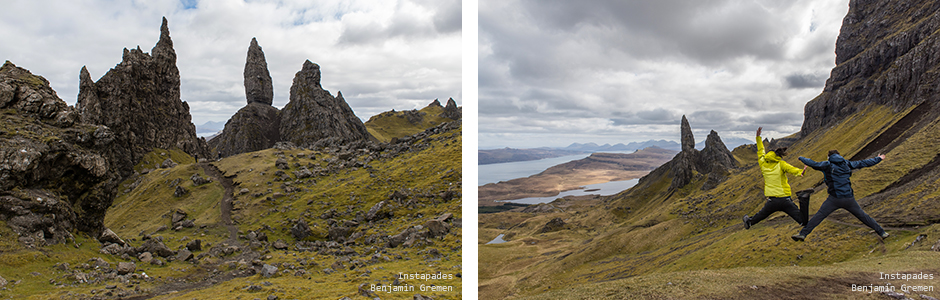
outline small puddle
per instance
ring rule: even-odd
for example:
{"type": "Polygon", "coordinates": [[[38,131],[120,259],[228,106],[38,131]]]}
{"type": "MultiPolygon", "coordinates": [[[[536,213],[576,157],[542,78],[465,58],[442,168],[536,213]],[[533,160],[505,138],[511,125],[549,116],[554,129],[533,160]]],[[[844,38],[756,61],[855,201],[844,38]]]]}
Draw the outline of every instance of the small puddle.
{"type": "Polygon", "coordinates": [[[503,239],[504,235],[505,234],[499,234],[498,236],[491,241],[485,244],[498,244],[507,242],[507,241],[503,239]]]}

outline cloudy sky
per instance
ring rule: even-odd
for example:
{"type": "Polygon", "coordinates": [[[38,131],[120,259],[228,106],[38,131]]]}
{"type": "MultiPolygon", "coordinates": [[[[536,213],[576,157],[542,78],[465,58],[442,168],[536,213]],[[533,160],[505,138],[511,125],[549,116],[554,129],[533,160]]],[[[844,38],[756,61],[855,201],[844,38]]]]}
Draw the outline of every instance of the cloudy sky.
{"type": "Polygon", "coordinates": [[[780,1],[775,0],[647,1],[479,0],[479,149],[504,147],[525,148],[545,146],[566,146],[574,142],[623,143],[653,139],[678,140],[681,115],[687,115],[698,142],[703,140],[709,130],[715,129],[724,138],[737,137],[751,139],[758,125],[764,127],[765,137],[782,137],[800,130],[804,104],[820,93],[834,63],[834,44],[848,7],[848,0],[814,0],[780,1]]]}
{"type": "Polygon", "coordinates": [[[239,109],[246,105],[243,74],[247,50],[252,37],[256,37],[265,54],[274,85],[274,106],[283,107],[289,101],[289,89],[294,75],[307,59],[320,65],[322,74],[321,85],[335,96],[339,90],[358,116],[364,120],[383,111],[422,108],[438,97],[443,104],[451,96],[461,106],[461,0],[330,0],[284,1],[183,0],[135,1],[82,0],[49,2],[28,0],[4,1],[0,17],[0,59],[7,60],[49,80],[59,96],[72,106],[77,100],[79,70],[85,65],[95,81],[121,61],[123,49],[138,47],[148,53],[159,39],[162,15],[167,17],[180,71],[182,100],[189,102],[194,123],[198,125],[208,121],[224,122],[239,109]]]}

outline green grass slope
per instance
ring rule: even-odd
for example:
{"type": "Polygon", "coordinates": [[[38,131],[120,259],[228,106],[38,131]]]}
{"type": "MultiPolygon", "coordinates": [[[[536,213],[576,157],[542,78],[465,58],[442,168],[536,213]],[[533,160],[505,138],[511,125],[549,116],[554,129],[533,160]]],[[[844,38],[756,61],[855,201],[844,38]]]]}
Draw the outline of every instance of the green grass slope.
{"type": "MultiPolygon", "coordinates": [[[[632,189],[604,199],[571,206],[563,212],[544,214],[497,214],[481,217],[480,242],[488,241],[500,233],[510,238],[506,244],[480,245],[480,296],[488,299],[546,294],[538,297],[585,295],[571,298],[592,298],[596,291],[629,285],[654,288],[640,283],[683,277],[691,292],[675,293],[678,287],[664,287],[636,294],[605,294],[602,298],[702,299],[752,297],[750,285],[763,286],[747,276],[750,271],[764,274],[781,287],[791,284],[790,273],[829,270],[798,281],[841,277],[847,272],[879,273],[924,270],[940,275],[940,261],[927,259],[936,256],[928,249],[940,240],[935,222],[940,210],[932,201],[940,191],[933,180],[888,190],[899,196],[875,198],[906,174],[929,165],[940,150],[938,120],[925,119],[908,130],[898,130],[897,122],[914,110],[895,112],[886,107],[870,106],[835,126],[814,132],[791,145],[787,161],[796,166],[802,166],[795,156],[803,155],[818,161],[824,159],[827,149],[838,149],[849,158],[876,140],[895,140],[889,136],[907,134],[908,138],[896,141],[886,154],[888,159],[873,167],[856,171],[852,177],[856,196],[870,215],[887,227],[893,236],[883,241],[847,213],[834,213],[814,231],[803,244],[794,242],[788,238],[801,228],[781,212],[745,231],[740,216],[757,213],[763,203],[762,178],[753,156],[743,152],[747,146],[733,152],[744,165],[716,188],[703,192],[704,176],[699,176],[688,185],[676,191],[668,190],[671,179],[669,172],[659,177],[650,176],[632,189]],[[717,282],[721,287],[707,288],[712,277],[732,278],[752,283],[739,289],[717,282]],[[539,229],[552,218],[562,218],[566,224],[564,230],[542,233],[539,229]],[[898,268],[872,264],[867,261],[897,262],[898,268]],[[915,262],[930,262],[913,269],[903,267],[915,262]],[[550,292],[556,289],[570,289],[569,293],[550,292]],[[915,217],[902,217],[913,213],[915,217]]],[[[820,172],[808,171],[805,177],[789,180],[793,190],[817,188],[811,199],[811,213],[815,212],[827,196],[820,172]]],[[[849,286],[837,285],[825,298],[854,298],[849,286]]],[[[878,282],[878,278],[865,275],[865,282],[878,282]]],[[[922,294],[937,297],[937,291],[922,294]]],[[[939,276],[933,285],[940,288],[939,276]]]]}
{"type": "Polygon", "coordinates": [[[430,105],[417,111],[390,111],[381,113],[372,117],[364,123],[369,133],[381,142],[388,142],[395,138],[400,138],[418,133],[445,122],[454,121],[440,116],[444,111],[443,107],[436,105],[430,105]],[[420,121],[415,123],[410,122],[406,116],[408,113],[421,115],[420,121]]]}
{"type": "Polygon", "coordinates": [[[34,299],[85,298],[117,299],[147,295],[156,299],[251,299],[275,296],[281,299],[318,299],[361,298],[360,285],[368,291],[370,287],[394,284],[412,287],[408,292],[374,292],[383,299],[411,299],[416,294],[442,298],[459,298],[461,289],[461,129],[441,130],[380,151],[342,150],[271,149],[237,155],[212,163],[234,184],[231,216],[237,231],[235,239],[231,237],[222,216],[223,198],[226,194],[222,177],[197,187],[190,178],[193,174],[206,178],[208,165],[200,164],[176,150],[156,150],[146,156],[136,170],[154,169],[124,181],[104,223],[134,247],[142,244],[142,234],[161,239],[172,250],[182,249],[188,241],[201,240],[203,249],[195,252],[193,261],[169,261],[163,266],[148,264],[132,257],[113,256],[99,252],[101,244],[93,238],[77,234],[73,243],[34,249],[23,248],[6,224],[0,224],[0,276],[10,282],[0,290],[0,298],[34,299]],[[411,245],[388,246],[389,237],[407,230],[426,231],[427,222],[446,214],[453,214],[445,223],[449,230],[441,237],[417,237],[411,245]],[[328,229],[333,225],[357,221],[346,241],[308,251],[297,247],[331,243],[328,229]],[[115,268],[119,262],[135,262],[138,270],[125,276],[110,276],[94,266],[98,257],[115,268]],[[195,227],[173,230],[170,217],[175,210],[183,210],[195,222],[195,227]],[[298,218],[305,220],[313,234],[302,241],[296,241],[289,231],[298,218]],[[262,264],[277,266],[278,272],[270,278],[244,271],[262,264]],[[370,220],[359,219],[382,200],[386,204],[380,212],[388,216],[370,220]],[[401,274],[445,274],[446,279],[396,279],[401,274]],[[267,234],[268,242],[252,246],[246,235],[252,231],[267,234]],[[210,248],[227,245],[240,246],[233,254],[211,255],[210,248]],[[299,178],[293,173],[303,168],[322,171],[309,178],[299,178]],[[181,164],[171,168],[152,168],[168,157],[181,164]],[[283,240],[289,248],[276,250],[274,243],[283,240]],[[289,162],[284,170],[275,165],[279,158],[289,162]],[[180,186],[189,191],[178,197],[172,194],[180,186]],[[84,274],[94,279],[83,283],[76,274],[84,274]],[[404,151],[392,153],[394,147],[405,147],[404,151]]]}

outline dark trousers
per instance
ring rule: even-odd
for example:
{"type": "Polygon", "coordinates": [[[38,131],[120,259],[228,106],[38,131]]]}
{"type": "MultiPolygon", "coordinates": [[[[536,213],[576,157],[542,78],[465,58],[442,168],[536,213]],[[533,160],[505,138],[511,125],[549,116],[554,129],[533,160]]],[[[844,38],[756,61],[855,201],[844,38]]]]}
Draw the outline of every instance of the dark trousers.
{"type": "Polygon", "coordinates": [[[803,224],[803,220],[800,214],[800,210],[792,201],[790,197],[769,197],[766,201],[763,207],[755,216],[750,219],[750,225],[756,224],[766,218],[773,213],[778,211],[782,211],[786,213],[798,223],[803,224]]]}
{"type": "Polygon", "coordinates": [[[854,198],[836,198],[829,196],[805,227],[800,232],[801,235],[806,236],[814,230],[822,221],[824,219],[837,209],[841,208],[848,211],[867,226],[876,231],[876,234],[883,235],[885,232],[881,226],[872,218],[866,213],[861,208],[854,198]]]}

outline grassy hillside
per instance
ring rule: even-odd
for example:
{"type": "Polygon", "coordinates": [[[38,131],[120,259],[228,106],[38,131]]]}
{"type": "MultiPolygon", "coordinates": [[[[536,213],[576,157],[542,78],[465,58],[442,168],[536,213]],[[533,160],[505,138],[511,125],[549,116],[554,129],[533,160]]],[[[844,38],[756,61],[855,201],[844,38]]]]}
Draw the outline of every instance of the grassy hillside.
{"type": "Polygon", "coordinates": [[[390,111],[381,113],[371,117],[368,121],[364,123],[369,133],[381,142],[388,142],[395,138],[400,138],[418,133],[445,122],[449,122],[453,120],[439,116],[445,111],[440,105],[430,105],[420,110],[402,111],[390,111]]]}
{"type": "MultiPolygon", "coordinates": [[[[545,214],[502,213],[481,216],[479,242],[484,243],[499,234],[505,234],[509,243],[480,246],[480,293],[483,298],[500,298],[525,296],[590,298],[601,290],[611,291],[634,285],[643,292],[632,294],[640,298],[683,299],[688,298],[736,298],[754,295],[750,285],[765,287],[750,272],[765,274],[777,288],[800,282],[843,277],[852,272],[925,271],[940,275],[940,263],[929,250],[940,238],[935,220],[940,210],[932,201],[940,191],[934,181],[925,181],[920,185],[888,189],[902,196],[882,197],[876,202],[870,200],[907,174],[929,164],[940,151],[938,120],[922,119],[918,126],[894,126],[915,109],[895,113],[888,107],[871,106],[835,126],[814,132],[791,145],[787,161],[796,166],[803,166],[795,157],[801,155],[823,161],[828,149],[838,149],[847,157],[852,157],[874,141],[887,140],[887,160],[873,167],[856,171],[852,177],[856,196],[870,215],[887,227],[892,236],[884,242],[846,212],[833,214],[816,229],[804,243],[793,242],[789,237],[801,228],[788,217],[779,213],[745,231],[740,216],[757,213],[763,202],[762,179],[753,156],[742,146],[733,152],[744,167],[733,171],[728,180],[711,190],[702,191],[705,176],[699,176],[686,186],[670,192],[671,173],[658,177],[648,176],[632,189],[600,200],[570,206],[565,211],[545,214]],[[681,288],[663,287],[650,291],[642,288],[672,278],[674,283],[688,285],[690,294],[676,293],[681,288]],[[544,233],[540,229],[553,218],[562,218],[566,224],[562,230],[544,233]],[[813,276],[793,279],[790,275],[799,272],[815,272],[813,276]],[[721,283],[741,280],[743,288],[721,283]],[[891,262],[888,266],[864,263],[870,261],[891,262]],[[554,293],[553,289],[572,289],[570,293],[554,293]],[[695,281],[723,277],[727,281],[695,281]],[[914,210],[916,218],[901,218],[914,210]],[[909,138],[895,138],[907,134],[909,138]]],[[[805,177],[790,179],[793,191],[816,187],[809,210],[814,213],[827,196],[820,172],[808,171],[805,177]]],[[[845,284],[838,284],[822,298],[851,298],[855,296],[845,284]]],[[[877,277],[865,276],[866,282],[879,282],[877,277]]],[[[623,294],[615,293],[601,297],[618,298],[623,294]]],[[[937,298],[937,292],[922,293],[937,298]]],[[[940,288],[939,280],[932,283],[940,288]]],[[[633,288],[619,291],[629,293],[633,288]]]]}
{"type": "Polygon", "coordinates": [[[461,128],[439,131],[422,135],[405,143],[387,146],[384,150],[304,149],[271,149],[238,155],[210,164],[198,163],[176,150],[155,150],[135,169],[150,171],[125,181],[104,223],[132,246],[142,246],[144,238],[157,239],[174,251],[197,239],[203,244],[190,261],[165,259],[163,266],[146,263],[137,258],[99,253],[102,245],[92,237],[77,235],[73,243],[34,249],[24,248],[5,224],[0,225],[0,276],[10,282],[0,292],[0,298],[90,298],[111,299],[147,295],[160,299],[249,299],[275,296],[280,299],[361,298],[371,285],[414,286],[412,292],[375,292],[381,299],[412,299],[415,293],[438,298],[459,298],[461,287],[461,128]],[[295,239],[290,230],[301,218],[309,225],[311,235],[301,240],[295,239]],[[176,210],[184,211],[195,226],[173,228],[171,217],[176,210]],[[137,269],[133,273],[117,276],[109,271],[122,262],[135,262],[137,269]],[[401,274],[450,274],[450,279],[396,279],[401,274]],[[446,229],[442,235],[430,235],[432,221],[448,214],[452,216],[441,223],[446,229]],[[404,232],[415,232],[403,245],[390,245],[390,238],[404,232]],[[267,278],[258,273],[263,264],[278,267],[276,274],[267,278]],[[331,235],[330,228],[348,225],[348,234],[339,239],[331,235]],[[168,157],[181,164],[175,167],[152,169],[168,157]],[[364,218],[379,201],[385,204],[374,219],[364,218]],[[198,186],[190,179],[194,174],[213,181],[198,186]],[[441,291],[420,290],[431,285],[450,289],[441,291]],[[312,171],[311,177],[297,178],[304,169],[312,171]],[[177,185],[187,190],[182,196],[174,195],[177,185]],[[265,234],[266,241],[252,238],[257,234],[265,234]],[[103,268],[97,257],[110,265],[103,268]]]}

